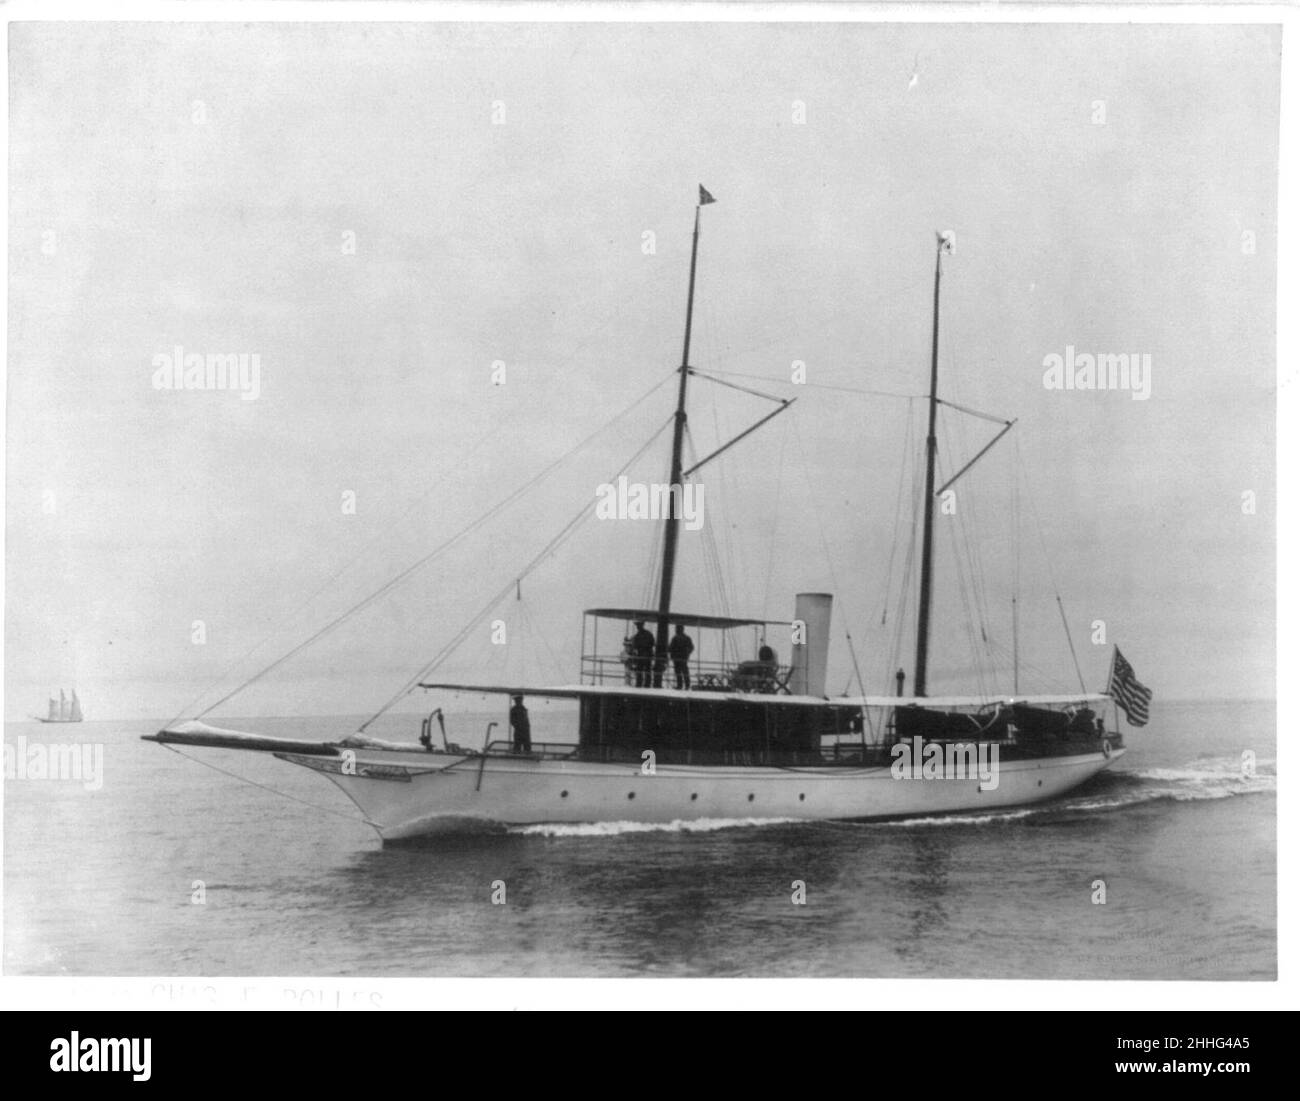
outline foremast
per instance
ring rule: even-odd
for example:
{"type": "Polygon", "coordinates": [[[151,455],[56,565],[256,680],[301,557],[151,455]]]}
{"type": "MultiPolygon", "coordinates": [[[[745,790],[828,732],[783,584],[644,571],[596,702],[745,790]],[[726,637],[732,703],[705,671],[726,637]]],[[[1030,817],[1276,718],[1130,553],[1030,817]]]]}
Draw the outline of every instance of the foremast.
{"type": "Polygon", "coordinates": [[[687,420],[686,407],[687,382],[690,372],[689,364],[700,224],[700,209],[714,200],[701,185],[695,214],[682,359],[679,369],[679,384],[673,434],[669,487],[672,503],[665,519],[663,554],[659,593],[653,685],[661,688],[663,673],[666,667],[671,604],[681,509],[684,498],[682,453],[687,420]]]}

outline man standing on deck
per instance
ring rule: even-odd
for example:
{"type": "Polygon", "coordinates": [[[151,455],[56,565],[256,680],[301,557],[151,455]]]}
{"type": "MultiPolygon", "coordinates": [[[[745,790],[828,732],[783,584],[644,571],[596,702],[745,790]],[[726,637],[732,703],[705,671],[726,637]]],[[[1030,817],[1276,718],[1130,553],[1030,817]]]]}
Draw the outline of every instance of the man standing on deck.
{"type": "Polygon", "coordinates": [[[636,687],[651,687],[651,670],[655,648],[655,636],[645,628],[645,621],[635,621],[636,631],[632,638],[633,663],[636,687]]]}
{"type": "Polygon", "coordinates": [[[668,652],[673,664],[675,676],[675,687],[679,690],[690,690],[690,680],[689,659],[695,648],[692,639],[685,634],[684,627],[680,622],[675,629],[675,633],[668,645],[668,652]]]}
{"type": "Polygon", "coordinates": [[[513,753],[531,753],[531,734],[529,714],[524,704],[522,695],[516,695],[512,697],[513,703],[509,713],[509,720],[512,732],[513,746],[513,753]]]}

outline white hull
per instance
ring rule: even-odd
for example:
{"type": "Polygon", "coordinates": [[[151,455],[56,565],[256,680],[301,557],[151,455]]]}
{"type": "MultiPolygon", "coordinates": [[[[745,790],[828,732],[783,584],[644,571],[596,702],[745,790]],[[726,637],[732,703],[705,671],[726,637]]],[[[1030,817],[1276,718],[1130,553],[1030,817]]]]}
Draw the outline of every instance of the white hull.
{"type": "Polygon", "coordinates": [[[502,756],[468,757],[439,753],[356,750],[354,758],[341,760],[285,753],[279,757],[323,773],[348,795],[386,842],[431,834],[527,824],[626,821],[661,823],[706,819],[861,819],[924,816],[1000,809],[1052,799],[1079,785],[1123,755],[1118,748],[1108,757],[1099,752],[1071,756],[1000,762],[994,787],[974,779],[895,779],[889,767],[782,768],[660,765],[652,776],[632,765],[502,756]]]}

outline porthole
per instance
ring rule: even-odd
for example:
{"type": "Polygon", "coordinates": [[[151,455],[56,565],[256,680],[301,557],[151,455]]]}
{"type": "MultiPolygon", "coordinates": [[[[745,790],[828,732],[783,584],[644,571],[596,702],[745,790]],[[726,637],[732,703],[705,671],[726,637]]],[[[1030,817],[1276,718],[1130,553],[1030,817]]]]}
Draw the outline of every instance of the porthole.
{"type": "Polygon", "coordinates": [[[800,792],[799,796],[799,800],[801,801],[805,801],[805,794],[800,792]]]}
{"type": "Polygon", "coordinates": [[[563,798],[567,798],[569,794],[567,790],[563,790],[560,794],[562,799],[563,798]]]}
{"type": "Polygon", "coordinates": [[[752,792],[748,796],[748,801],[752,802],[755,800],[755,796],[752,792]]]}
{"type": "Polygon", "coordinates": [[[691,797],[691,801],[694,801],[698,800],[698,793],[692,793],[691,797]]]}
{"type": "Polygon", "coordinates": [[[631,800],[635,798],[635,792],[629,792],[628,795],[628,799],[631,800]]]}

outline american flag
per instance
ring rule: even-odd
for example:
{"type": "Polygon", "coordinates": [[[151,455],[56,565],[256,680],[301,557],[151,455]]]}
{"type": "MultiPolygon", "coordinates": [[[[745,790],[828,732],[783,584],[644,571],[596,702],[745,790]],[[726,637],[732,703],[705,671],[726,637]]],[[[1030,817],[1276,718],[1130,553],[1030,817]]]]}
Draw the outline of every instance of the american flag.
{"type": "Polygon", "coordinates": [[[1137,680],[1132,667],[1116,647],[1112,664],[1110,679],[1106,694],[1114,698],[1132,726],[1141,727],[1147,723],[1149,716],[1149,707],[1152,697],[1152,692],[1137,680]]]}

